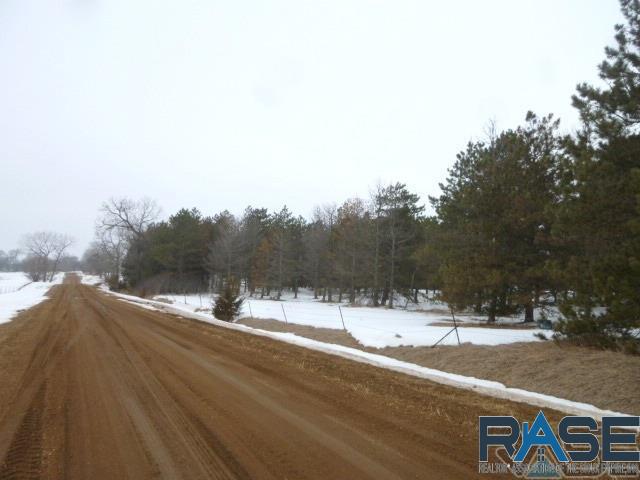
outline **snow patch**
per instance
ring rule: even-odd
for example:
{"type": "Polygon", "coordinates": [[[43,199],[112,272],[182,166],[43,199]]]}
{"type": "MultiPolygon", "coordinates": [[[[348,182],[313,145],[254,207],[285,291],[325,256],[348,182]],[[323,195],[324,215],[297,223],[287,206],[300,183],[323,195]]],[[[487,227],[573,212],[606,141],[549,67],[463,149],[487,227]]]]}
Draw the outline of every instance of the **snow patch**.
{"type": "Polygon", "coordinates": [[[48,298],[46,294],[49,289],[54,285],[62,283],[64,277],[64,273],[60,273],[56,274],[52,282],[31,282],[25,273],[21,272],[0,272],[0,324],[8,322],[21,311],[32,307],[48,298]]]}
{"type": "MultiPolygon", "coordinates": [[[[315,301],[308,292],[302,292],[296,300],[286,295],[286,301],[248,298],[243,305],[241,315],[247,317],[270,319],[291,323],[322,328],[343,329],[343,318],[346,330],[364,346],[378,348],[404,346],[431,346],[451,330],[451,326],[433,325],[434,323],[451,322],[451,316],[446,306],[429,300],[420,304],[421,310],[405,310],[401,308],[390,309],[382,307],[354,307],[343,304],[315,301]]],[[[479,323],[479,319],[469,315],[457,315],[458,322],[466,326],[458,330],[460,342],[481,345],[497,345],[518,342],[540,341],[534,334],[545,331],[538,329],[506,328],[486,328],[479,326],[472,326],[479,323]]],[[[158,295],[155,299],[169,300],[177,308],[190,312],[210,310],[212,305],[212,297],[206,294],[198,294],[176,295],[158,295]]],[[[445,345],[457,345],[457,337],[452,333],[440,344],[445,345]]],[[[503,324],[513,324],[515,319],[505,318],[498,321],[503,324]]]]}

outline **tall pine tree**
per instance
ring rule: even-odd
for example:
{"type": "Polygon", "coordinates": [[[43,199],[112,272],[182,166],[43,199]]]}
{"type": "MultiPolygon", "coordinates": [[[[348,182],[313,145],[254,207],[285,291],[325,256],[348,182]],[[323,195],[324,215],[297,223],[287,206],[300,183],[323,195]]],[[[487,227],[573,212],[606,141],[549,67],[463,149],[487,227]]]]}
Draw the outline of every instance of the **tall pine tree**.
{"type": "Polygon", "coordinates": [[[558,326],[559,334],[587,343],[608,347],[622,347],[637,351],[640,347],[637,332],[640,327],[640,38],[640,2],[636,0],[621,0],[625,23],[615,27],[616,46],[605,48],[606,58],[599,67],[600,76],[608,86],[601,88],[585,84],[579,85],[573,101],[583,120],[583,127],[575,139],[567,142],[571,158],[564,168],[563,179],[564,191],[555,229],[556,238],[572,252],[563,262],[565,282],[573,287],[564,300],[562,309],[567,319],[558,326]]]}

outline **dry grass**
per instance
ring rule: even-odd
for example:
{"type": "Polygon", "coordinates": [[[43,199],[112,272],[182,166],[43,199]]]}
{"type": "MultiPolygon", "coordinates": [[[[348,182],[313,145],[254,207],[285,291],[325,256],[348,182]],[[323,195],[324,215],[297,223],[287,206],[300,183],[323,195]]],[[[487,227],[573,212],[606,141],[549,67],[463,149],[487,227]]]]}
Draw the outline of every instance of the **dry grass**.
{"type": "Polygon", "coordinates": [[[617,352],[606,351],[552,342],[533,342],[494,346],[482,346],[466,344],[459,347],[389,347],[381,349],[364,348],[346,331],[283,323],[275,320],[241,319],[239,323],[272,331],[289,332],[312,339],[357,348],[428,367],[453,373],[501,382],[508,386],[551,395],[575,401],[589,403],[601,408],[632,414],[640,414],[640,357],[617,352]]]}
{"type": "MultiPolygon", "coordinates": [[[[464,322],[458,321],[457,324],[458,328],[477,328],[500,329],[507,329],[511,330],[515,329],[528,330],[532,330],[538,328],[537,324],[525,323],[507,323],[497,324],[474,322],[464,322]]],[[[429,323],[429,326],[436,326],[455,327],[453,322],[443,322],[435,322],[429,323]]]]}
{"type": "Polygon", "coordinates": [[[506,385],[577,401],[593,404],[601,408],[633,414],[640,414],[640,357],[617,352],[606,351],[557,343],[550,341],[491,346],[465,345],[461,347],[441,347],[434,349],[426,347],[402,347],[380,349],[378,353],[406,361],[458,374],[499,381],[506,385]]]}
{"type": "Polygon", "coordinates": [[[358,342],[348,333],[342,330],[322,328],[295,324],[286,324],[280,321],[262,319],[242,318],[236,322],[255,328],[278,332],[290,332],[311,339],[329,343],[344,345],[350,347],[363,349],[363,346],[358,342]]]}

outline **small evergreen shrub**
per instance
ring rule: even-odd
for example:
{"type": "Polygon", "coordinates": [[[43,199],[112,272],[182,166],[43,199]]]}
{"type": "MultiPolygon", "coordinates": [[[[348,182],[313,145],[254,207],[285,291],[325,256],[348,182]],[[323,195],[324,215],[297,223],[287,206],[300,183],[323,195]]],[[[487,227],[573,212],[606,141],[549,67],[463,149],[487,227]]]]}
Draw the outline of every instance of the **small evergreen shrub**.
{"type": "Polygon", "coordinates": [[[597,315],[592,312],[585,312],[570,310],[566,307],[562,309],[565,317],[554,325],[555,332],[553,336],[554,340],[566,340],[578,345],[621,351],[632,354],[640,354],[640,325],[631,317],[621,317],[610,311],[603,314],[597,315]]]}
{"type": "Polygon", "coordinates": [[[218,297],[215,302],[213,309],[213,316],[217,319],[229,322],[233,320],[239,315],[241,307],[245,299],[239,295],[239,289],[230,281],[225,287],[223,292],[218,297]]]}

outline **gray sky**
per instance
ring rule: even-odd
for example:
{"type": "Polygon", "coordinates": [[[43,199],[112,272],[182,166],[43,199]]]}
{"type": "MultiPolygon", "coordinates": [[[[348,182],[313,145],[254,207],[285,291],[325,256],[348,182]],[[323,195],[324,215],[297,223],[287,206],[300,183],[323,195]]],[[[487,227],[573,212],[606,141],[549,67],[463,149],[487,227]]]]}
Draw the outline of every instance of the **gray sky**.
{"type": "Polygon", "coordinates": [[[556,113],[566,131],[576,128],[577,117],[569,102],[578,81],[595,82],[605,45],[613,43],[613,24],[621,21],[617,0],[351,1],[266,1],[62,0],[56,1],[2,0],[0,10],[0,250],[16,247],[23,233],[45,229],[71,234],[79,241],[74,253],[80,254],[91,239],[97,209],[108,196],[153,197],[169,215],[181,207],[197,207],[206,215],[226,208],[239,214],[247,204],[275,209],[287,204],[294,213],[308,216],[314,205],[366,194],[376,182],[402,181],[424,198],[438,193],[438,184],[468,140],[481,138],[489,119],[495,119],[500,130],[520,124],[529,108],[540,114],[556,113]]]}

